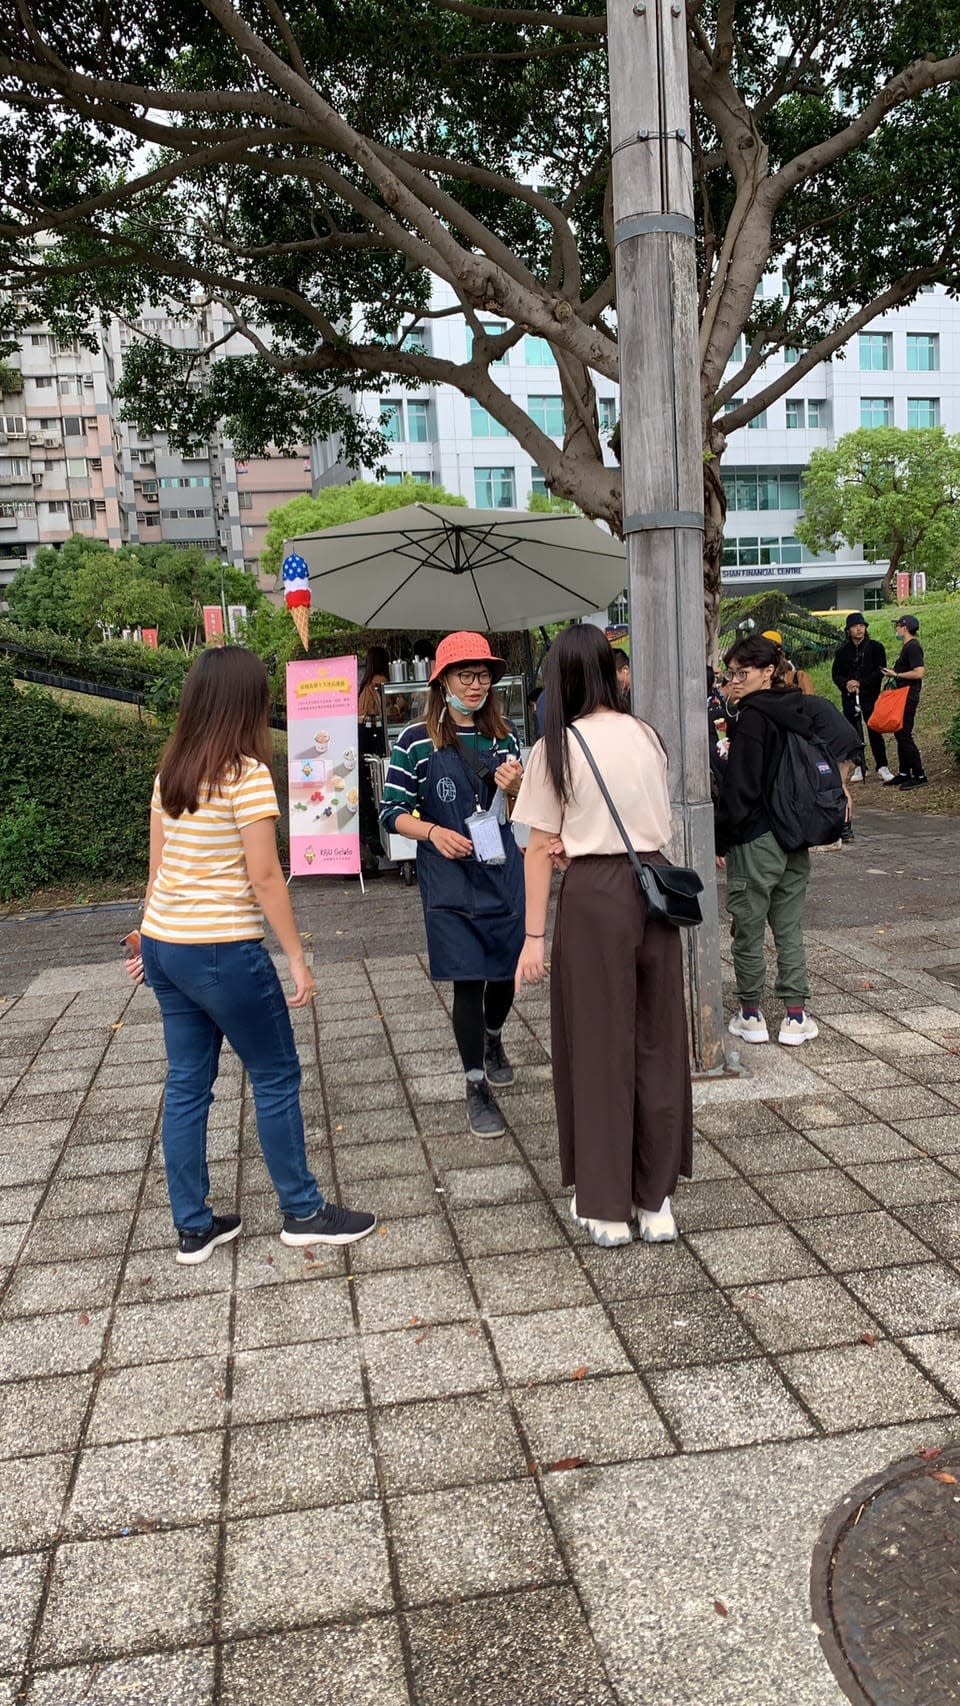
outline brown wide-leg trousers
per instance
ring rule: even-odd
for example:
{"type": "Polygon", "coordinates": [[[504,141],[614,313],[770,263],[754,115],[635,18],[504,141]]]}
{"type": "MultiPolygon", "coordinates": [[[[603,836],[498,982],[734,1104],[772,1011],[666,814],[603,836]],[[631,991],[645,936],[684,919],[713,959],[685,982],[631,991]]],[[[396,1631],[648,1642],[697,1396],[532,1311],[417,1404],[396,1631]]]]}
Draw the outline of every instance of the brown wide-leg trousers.
{"type": "MultiPolygon", "coordinates": [[[[575,1186],[578,1214],[591,1218],[629,1222],[633,1205],[654,1211],[692,1169],[692,1102],[680,932],[672,926],[647,922],[646,907],[627,856],[586,856],[572,861],[561,888],[552,946],[551,993],[552,1060],[563,1184],[575,1186]]],[[[659,856],[644,855],[648,862],[662,862],[659,856]]]]}

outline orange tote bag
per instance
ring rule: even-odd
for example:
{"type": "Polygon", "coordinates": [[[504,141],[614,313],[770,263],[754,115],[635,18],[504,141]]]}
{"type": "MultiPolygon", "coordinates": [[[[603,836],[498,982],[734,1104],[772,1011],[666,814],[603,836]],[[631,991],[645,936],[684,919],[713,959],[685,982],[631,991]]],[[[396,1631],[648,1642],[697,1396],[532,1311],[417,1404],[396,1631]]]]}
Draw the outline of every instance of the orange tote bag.
{"type": "Polygon", "coordinates": [[[907,686],[882,690],[867,721],[869,729],[881,734],[894,734],[900,731],[903,726],[907,701],[910,690],[907,686]]]}

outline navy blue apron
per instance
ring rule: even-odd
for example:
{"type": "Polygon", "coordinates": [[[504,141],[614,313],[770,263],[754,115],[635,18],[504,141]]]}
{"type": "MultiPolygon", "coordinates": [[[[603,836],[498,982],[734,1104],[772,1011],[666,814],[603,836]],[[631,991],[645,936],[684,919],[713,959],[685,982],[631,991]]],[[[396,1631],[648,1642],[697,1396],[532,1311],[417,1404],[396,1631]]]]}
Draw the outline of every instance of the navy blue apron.
{"type": "MultiPolygon", "coordinates": [[[[447,859],[425,840],[418,843],[416,867],[425,919],[431,977],[437,980],[513,980],[524,941],[524,898],[523,863],[509,824],[501,825],[507,862],[501,866],[482,865],[474,857],[447,859]]],[[[479,804],[486,807],[488,789],[456,749],[435,749],[428,762],[420,809],[425,820],[466,836],[465,822],[479,804]]],[[[495,770],[506,755],[478,750],[477,760],[495,770]]]]}

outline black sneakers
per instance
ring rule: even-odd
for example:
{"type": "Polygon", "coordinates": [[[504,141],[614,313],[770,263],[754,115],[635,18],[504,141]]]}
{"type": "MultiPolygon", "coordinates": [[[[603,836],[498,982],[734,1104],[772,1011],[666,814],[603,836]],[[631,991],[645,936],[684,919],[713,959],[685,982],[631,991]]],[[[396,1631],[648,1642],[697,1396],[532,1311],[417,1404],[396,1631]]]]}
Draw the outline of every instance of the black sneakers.
{"type": "Polygon", "coordinates": [[[908,780],[907,774],[898,772],[884,779],[882,784],[883,786],[900,787],[908,780]]]}
{"type": "Polygon", "coordinates": [[[928,779],[924,773],[919,776],[910,776],[901,783],[901,791],[909,791],[928,784],[928,779]]]}
{"type": "Polygon", "coordinates": [[[503,1136],[506,1128],[503,1116],[486,1082],[467,1079],[466,1100],[468,1123],[471,1134],[481,1138],[495,1139],[503,1136]]]}
{"type": "Polygon", "coordinates": [[[176,1261],[181,1264],[195,1265],[207,1261],[216,1246],[232,1241],[241,1231],[241,1218],[237,1215],[213,1216],[211,1226],[207,1231],[197,1234],[180,1232],[176,1261]]]}
{"type": "Polygon", "coordinates": [[[376,1214],[359,1211],[352,1211],[327,1202],[311,1217],[299,1219],[289,1215],[284,1216],[280,1239],[285,1245],[298,1246],[314,1244],[345,1245],[354,1243],[372,1232],[376,1224],[376,1214]]]}
{"type": "Polygon", "coordinates": [[[505,1052],[500,1034],[492,1035],[488,1033],[485,1038],[484,1067],[488,1084],[499,1086],[511,1085],[514,1080],[514,1069],[505,1052]]]}

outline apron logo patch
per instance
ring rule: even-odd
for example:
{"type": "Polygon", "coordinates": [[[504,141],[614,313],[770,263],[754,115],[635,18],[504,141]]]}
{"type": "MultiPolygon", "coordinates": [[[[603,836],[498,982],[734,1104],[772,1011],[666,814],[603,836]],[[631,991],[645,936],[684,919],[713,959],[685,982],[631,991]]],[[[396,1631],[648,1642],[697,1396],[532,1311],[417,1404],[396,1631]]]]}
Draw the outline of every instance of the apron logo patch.
{"type": "Polygon", "coordinates": [[[457,797],[457,790],[455,782],[449,777],[444,776],[439,779],[436,785],[436,792],[441,801],[447,804],[453,803],[457,797]]]}

